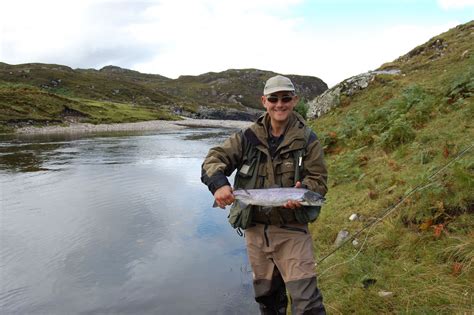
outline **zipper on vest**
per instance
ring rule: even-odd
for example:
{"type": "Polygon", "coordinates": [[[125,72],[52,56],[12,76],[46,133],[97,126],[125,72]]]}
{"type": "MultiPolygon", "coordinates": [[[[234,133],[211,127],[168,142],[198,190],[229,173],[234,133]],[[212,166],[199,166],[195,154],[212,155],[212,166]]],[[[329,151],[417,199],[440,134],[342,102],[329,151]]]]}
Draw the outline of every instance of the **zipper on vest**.
{"type": "Polygon", "coordinates": [[[264,229],[264,235],[266,243],[266,246],[269,247],[269,241],[267,233],[267,230],[269,225],[267,224],[265,224],[264,229]]]}

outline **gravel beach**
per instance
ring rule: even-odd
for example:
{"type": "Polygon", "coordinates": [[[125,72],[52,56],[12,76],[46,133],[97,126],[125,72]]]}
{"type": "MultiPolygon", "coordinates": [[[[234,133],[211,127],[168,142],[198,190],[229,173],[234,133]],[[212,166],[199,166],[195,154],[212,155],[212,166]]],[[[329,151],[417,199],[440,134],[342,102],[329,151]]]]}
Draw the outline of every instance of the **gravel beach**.
{"type": "Polygon", "coordinates": [[[15,133],[22,134],[47,134],[70,133],[106,132],[113,131],[169,131],[182,129],[190,127],[209,127],[230,128],[241,129],[249,126],[253,122],[245,121],[221,120],[198,119],[184,118],[183,116],[183,120],[175,121],[169,121],[159,120],[129,123],[105,124],[73,123],[67,126],[55,126],[33,127],[22,127],[17,129],[15,133]]]}

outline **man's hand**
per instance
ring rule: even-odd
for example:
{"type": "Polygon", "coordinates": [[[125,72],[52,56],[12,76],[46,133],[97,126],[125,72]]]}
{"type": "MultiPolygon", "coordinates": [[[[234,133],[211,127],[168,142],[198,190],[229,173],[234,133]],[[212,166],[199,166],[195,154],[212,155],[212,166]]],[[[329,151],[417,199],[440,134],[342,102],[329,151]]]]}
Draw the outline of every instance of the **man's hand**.
{"type": "MultiPolygon", "coordinates": [[[[293,200],[289,200],[282,206],[285,208],[294,209],[302,207],[302,206],[299,201],[293,200]]],[[[295,185],[295,188],[301,188],[301,186],[302,186],[300,181],[297,181],[295,185]]]]}
{"type": "Polygon", "coordinates": [[[232,192],[232,188],[228,185],[225,185],[216,190],[214,194],[214,197],[217,204],[220,208],[224,209],[226,205],[228,205],[232,204],[235,200],[234,196],[232,192]]]}

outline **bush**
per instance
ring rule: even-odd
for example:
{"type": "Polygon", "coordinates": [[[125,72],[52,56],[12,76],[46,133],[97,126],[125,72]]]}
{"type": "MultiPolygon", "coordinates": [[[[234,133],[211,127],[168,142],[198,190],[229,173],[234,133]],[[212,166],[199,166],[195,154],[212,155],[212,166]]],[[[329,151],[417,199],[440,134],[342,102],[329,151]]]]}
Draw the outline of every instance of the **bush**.
{"type": "Polygon", "coordinates": [[[371,126],[369,129],[378,134],[388,129],[391,121],[393,120],[394,112],[391,108],[394,101],[390,101],[384,106],[370,113],[366,120],[365,125],[371,126]]]}
{"type": "Polygon", "coordinates": [[[363,120],[359,117],[355,115],[350,114],[346,116],[346,117],[342,123],[341,128],[341,133],[343,136],[347,138],[351,138],[357,135],[358,131],[364,126],[364,124],[363,120]]]}
{"type": "Polygon", "coordinates": [[[361,145],[370,145],[374,143],[374,140],[378,138],[379,137],[375,134],[380,134],[374,130],[370,125],[366,125],[360,130],[358,130],[356,138],[355,138],[357,142],[361,145]]]}
{"type": "Polygon", "coordinates": [[[390,128],[386,131],[381,134],[380,142],[383,148],[388,149],[394,149],[401,144],[408,143],[414,139],[416,134],[411,125],[406,119],[406,118],[402,116],[394,121],[390,128]]]}
{"type": "Polygon", "coordinates": [[[446,95],[452,102],[460,98],[467,98],[472,96],[474,92],[474,71],[472,67],[467,71],[461,75],[449,85],[447,92],[446,90],[446,95]]]}
{"type": "Polygon", "coordinates": [[[324,150],[329,150],[335,147],[338,142],[338,138],[337,133],[333,131],[328,131],[330,132],[321,132],[319,135],[320,141],[323,146],[326,149],[324,150]]]}
{"type": "Polygon", "coordinates": [[[407,113],[414,106],[424,101],[427,95],[422,88],[415,84],[409,86],[402,91],[401,100],[402,101],[398,103],[399,107],[398,109],[397,109],[399,113],[407,113]]]}
{"type": "Polygon", "coordinates": [[[307,119],[307,114],[309,107],[310,106],[306,103],[305,103],[303,99],[300,99],[297,105],[296,105],[294,110],[298,113],[305,119],[307,119]]]}
{"type": "Polygon", "coordinates": [[[400,108],[399,112],[402,114],[407,113],[407,119],[411,121],[415,126],[420,126],[431,118],[430,115],[434,110],[436,106],[436,99],[432,94],[425,92],[422,88],[417,85],[411,85],[403,91],[402,96],[402,100],[404,104],[404,107],[400,108]]]}

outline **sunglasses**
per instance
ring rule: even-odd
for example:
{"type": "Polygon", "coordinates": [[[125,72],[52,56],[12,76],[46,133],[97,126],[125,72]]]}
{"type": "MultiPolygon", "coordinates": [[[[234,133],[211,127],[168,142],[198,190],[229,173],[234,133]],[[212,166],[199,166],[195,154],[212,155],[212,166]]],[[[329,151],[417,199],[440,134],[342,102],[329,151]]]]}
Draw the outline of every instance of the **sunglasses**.
{"type": "Polygon", "coordinates": [[[284,103],[287,103],[293,100],[293,96],[289,95],[284,95],[280,97],[279,97],[275,95],[271,95],[265,98],[272,103],[277,103],[279,99],[284,103]]]}

